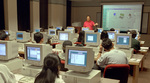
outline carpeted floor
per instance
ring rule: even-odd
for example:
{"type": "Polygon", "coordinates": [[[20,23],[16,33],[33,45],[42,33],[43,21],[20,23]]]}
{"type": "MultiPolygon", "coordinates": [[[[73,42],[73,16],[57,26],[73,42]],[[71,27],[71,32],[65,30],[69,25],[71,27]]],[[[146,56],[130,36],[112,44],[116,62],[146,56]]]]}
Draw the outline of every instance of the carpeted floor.
{"type": "MultiPolygon", "coordinates": [[[[148,51],[147,55],[146,53],[146,58],[144,60],[144,70],[139,72],[138,83],[150,83],[150,51],[148,51]]],[[[129,76],[128,83],[132,83],[132,76],[129,76]]]]}

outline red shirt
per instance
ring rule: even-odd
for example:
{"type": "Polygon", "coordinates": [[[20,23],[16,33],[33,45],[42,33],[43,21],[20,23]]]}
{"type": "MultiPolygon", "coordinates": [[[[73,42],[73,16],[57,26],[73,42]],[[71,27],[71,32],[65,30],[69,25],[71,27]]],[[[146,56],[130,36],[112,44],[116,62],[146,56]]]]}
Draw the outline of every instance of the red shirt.
{"type": "Polygon", "coordinates": [[[90,30],[93,30],[93,27],[95,23],[92,21],[87,22],[89,21],[85,21],[83,27],[89,27],[90,30]]]}

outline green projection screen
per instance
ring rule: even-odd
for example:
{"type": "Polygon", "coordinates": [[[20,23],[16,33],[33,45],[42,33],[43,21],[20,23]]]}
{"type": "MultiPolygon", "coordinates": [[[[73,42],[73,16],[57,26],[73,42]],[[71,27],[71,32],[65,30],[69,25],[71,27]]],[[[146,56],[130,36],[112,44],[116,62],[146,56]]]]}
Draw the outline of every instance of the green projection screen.
{"type": "Polygon", "coordinates": [[[120,31],[127,31],[129,29],[138,29],[140,32],[141,27],[142,11],[142,6],[143,6],[142,4],[126,5],[121,5],[117,4],[119,5],[103,5],[103,13],[102,18],[103,16],[102,21],[102,28],[105,30],[110,30],[110,28],[120,29],[120,31]]]}

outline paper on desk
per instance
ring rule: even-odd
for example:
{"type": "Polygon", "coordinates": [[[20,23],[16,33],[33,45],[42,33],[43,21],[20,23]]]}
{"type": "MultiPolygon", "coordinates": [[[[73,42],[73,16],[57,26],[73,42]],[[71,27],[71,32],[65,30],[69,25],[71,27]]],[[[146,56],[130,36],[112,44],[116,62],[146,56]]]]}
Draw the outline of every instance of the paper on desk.
{"type": "Polygon", "coordinates": [[[15,76],[17,83],[18,83],[19,80],[25,76],[19,74],[15,74],[15,76]]]}

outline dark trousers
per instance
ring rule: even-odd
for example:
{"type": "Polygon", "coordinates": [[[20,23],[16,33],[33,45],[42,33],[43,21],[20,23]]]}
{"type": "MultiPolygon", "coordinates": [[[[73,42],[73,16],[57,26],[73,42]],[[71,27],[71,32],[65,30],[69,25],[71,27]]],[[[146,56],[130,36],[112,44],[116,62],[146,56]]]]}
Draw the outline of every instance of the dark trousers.
{"type": "Polygon", "coordinates": [[[95,64],[94,65],[93,69],[96,70],[101,70],[101,77],[103,77],[103,75],[105,67],[101,67],[95,64]]]}

